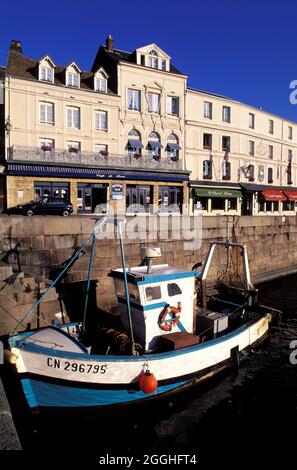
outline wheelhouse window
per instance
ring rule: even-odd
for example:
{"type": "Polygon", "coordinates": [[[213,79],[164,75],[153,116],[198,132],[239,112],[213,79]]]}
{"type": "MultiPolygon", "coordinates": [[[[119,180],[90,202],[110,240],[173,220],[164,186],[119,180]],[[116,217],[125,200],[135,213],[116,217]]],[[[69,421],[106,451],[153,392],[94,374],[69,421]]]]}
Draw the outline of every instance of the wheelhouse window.
{"type": "Polygon", "coordinates": [[[153,287],[146,287],[145,292],[146,297],[146,301],[149,302],[153,300],[156,300],[161,298],[161,287],[159,286],[155,286],[153,287]]]}
{"type": "Polygon", "coordinates": [[[271,184],[273,183],[273,168],[268,168],[268,183],[271,184]]]}
{"type": "Polygon", "coordinates": [[[39,115],[40,123],[54,124],[54,104],[52,103],[44,102],[40,102],[39,105],[39,115]]]}
{"type": "Polygon", "coordinates": [[[212,149],[212,134],[204,133],[203,136],[203,149],[213,150],[212,149]]]}
{"type": "Polygon", "coordinates": [[[228,106],[223,106],[222,111],[222,118],[223,122],[225,122],[230,123],[231,121],[231,108],[228,106]]]}
{"type": "Polygon", "coordinates": [[[148,93],[148,111],[160,114],[160,94],[154,93],[148,93]]]}
{"type": "Polygon", "coordinates": [[[107,111],[96,111],[95,114],[95,129],[98,130],[103,131],[107,131],[108,129],[108,115],[107,111]]]}
{"type": "Polygon", "coordinates": [[[203,162],[203,179],[212,179],[212,167],[213,163],[212,160],[206,160],[204,161],[203,162]]]}
{"type": "Polygon", "coordinates": [[[76,107],[67,107],[66,110],[66,114],[67,120],[66,125],[67,123],[67,128],[73,128],[80,129],[80,108],[76,107]]]}
{"type": "Polygon", "coordinates": [[[204,116],[205,118],[212,119],[212,111],[213,107],[211,102],[204,102],[204,116]]]}
{"type": "Polygon", "coordinates": [[[173,133],[168,136],[167,141],[166,149],[167,153],[167,158],[172,159],[170,160],[177,161],[179,158],[179,152],[180,148],[178,138],[175,134],[174,135],[173,133]]]}
{"type": "Polygon", "coordinates": [[[141,94],[140,90],[128,89],[128,109],[131,110],[140,111],[141,109],[141,94]]]}
{"type": "Polygon", "coordinates": [[[159,160],[161,157],[161,147],[160,138],[159,134],[155,132],[151,132],[149,135],[148,150],[148,156],[154,158],[155,160],[159,160]]]}
{"type": "Polygon", "coordinates": [[[166,111],[168,115],[179,116],[179,97],[167,96],[166,101],[166,111]]]}
{"type": "Polygon", "coordinates": [[[175,283],[171,283],[167,285],[167,290],[169,297],[174,296],[182,294],[182,290],[180,288],[178,284],[175,283]]]}
{"type": "Polygon", "coordinates": [[[149,66],[156,69],[158,68],[158,55],[156,51],[155,50],[151,50],[149,53],[149,66]]]}

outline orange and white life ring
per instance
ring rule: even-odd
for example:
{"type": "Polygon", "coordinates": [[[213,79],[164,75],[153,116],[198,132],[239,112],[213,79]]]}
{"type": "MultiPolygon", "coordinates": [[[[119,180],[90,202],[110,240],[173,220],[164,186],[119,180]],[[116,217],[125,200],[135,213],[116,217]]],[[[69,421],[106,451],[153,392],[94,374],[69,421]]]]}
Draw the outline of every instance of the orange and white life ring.
{"type": "Polygon", "coordinates": [[[171,306],[167,306],[161,313],[158,320],[158,327],[164,331],[172,331],[172,328],[176,326],[179,322],[180,314],[182,308],[180,302],[178,302],[178,307],[171,306]],[[172,314],[167,319],[166,318],[168,314],[172,314]]]}

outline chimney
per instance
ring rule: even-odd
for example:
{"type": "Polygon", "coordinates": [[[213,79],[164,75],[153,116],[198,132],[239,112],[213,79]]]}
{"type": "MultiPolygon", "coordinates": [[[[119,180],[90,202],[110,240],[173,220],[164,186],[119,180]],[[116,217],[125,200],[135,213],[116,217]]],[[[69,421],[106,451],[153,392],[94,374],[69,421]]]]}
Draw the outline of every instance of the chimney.
{"type": "Polygon", "coordinates": [[[108,51],[109,52],[113,53],[114,51],[114,42],[112,36],[109,34],[106,40],[106,47],[108,51]]]}
{"type": "Polygon", "coordinates": [[[10,51],[13,51],[17,53],[22,54],[22,45],[21,41],[16,40],[12,40],[11,43],[10,47],[10,51]]]}

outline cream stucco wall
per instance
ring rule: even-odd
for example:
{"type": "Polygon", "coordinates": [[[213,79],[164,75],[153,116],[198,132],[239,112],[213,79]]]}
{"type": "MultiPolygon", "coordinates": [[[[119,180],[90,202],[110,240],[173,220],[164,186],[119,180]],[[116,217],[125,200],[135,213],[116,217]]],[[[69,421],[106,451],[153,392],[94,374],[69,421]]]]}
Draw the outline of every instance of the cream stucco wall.
{"type": "Polygon", "coordinates": [[[222,149],[222,136],[229,136],[231,140],[229,159],[231,163],[231,182],[248,182],[243,173],[239,172],[239,168],[251,164],[255,166],[255,183],[268,184],[268,167],[273,168],[273,185],[287,185],[288,148],[292,150],[293,157],[292,162],[292,174],[293,186],[297,184],[296,176],[297,146],[297,124],[263,111],[238,102],[202,92],[187,90],[186,99],[186,166],[191,172],[191,180],[203,180],[203,160],[208,160],[211,152],[213,159],[214,168],[213,175],[213,181],[222,181],[221,167],[225,153],[222,149]],[[212,134],[212,151],[203,149],[203,133],[212,134]],[[223,122],[222,115],[223,106],[231,107],[231,123],[223,122]],[[212,119],[204,118],[204,102],[212,103],[212,119]],[[255,114],[255,129],[249,129],[249,113],[255,114]],[[264,180],[259,182],[258,173],[259,165],[264,165],[264,180]],[[254,141],[255,152],[254,156],[249,155],[249,140],[254,141]],[[273,145],[273,160],[268,157],[268,145],[273,145]],[[273,134],[269,133],[269,120],[272,120],[274,125],[273,134]],[[293,129],[293,140],[288,139],[290,125],[293,129]]]}

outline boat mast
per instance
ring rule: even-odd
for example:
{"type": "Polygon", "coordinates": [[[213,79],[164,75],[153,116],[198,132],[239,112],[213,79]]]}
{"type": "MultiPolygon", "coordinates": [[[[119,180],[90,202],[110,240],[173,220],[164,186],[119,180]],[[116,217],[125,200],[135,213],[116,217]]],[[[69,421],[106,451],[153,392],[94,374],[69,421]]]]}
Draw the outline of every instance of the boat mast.
{"type": "Polygon", "coordinates": [[[85,332],[86,320],[86,316],[88,304],[90,285],[92,268],[93,264],[94,251],[95,245],[96,235],[94,230],[92,237],[91,253],[90,256],[89,267],[88,274],[87,287],[85,299],[84,310],[82,328],[82,332],[85,332]]]}
{"type": "Polygon", "coordinates": [[[124,250],[122,234],[122,226],[123,220],[119,218],[118,217],[117,222],[117,223],[119,231],[120,247],[121,257],[123,272],[125,291],[127,306],[128,313],[129,327],[131,339],[131,349],[132,355],[136,355],[134,336],[133,330],[132,319],[131,309],[130,302],[127,277],[126,265],[125,261],[124,250]]]}

